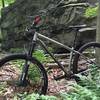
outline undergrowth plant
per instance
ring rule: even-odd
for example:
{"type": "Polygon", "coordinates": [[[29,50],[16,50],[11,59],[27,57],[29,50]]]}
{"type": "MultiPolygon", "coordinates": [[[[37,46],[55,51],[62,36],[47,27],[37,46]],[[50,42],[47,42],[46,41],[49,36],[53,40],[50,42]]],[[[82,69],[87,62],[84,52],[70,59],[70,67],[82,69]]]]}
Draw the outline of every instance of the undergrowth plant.
{"type": "Polygon", "coordinates": [[[97,16],[97,14],[98,6],[94,7],[88,7],[85,12],[84,16],[87,18],[93,18],[97,16]]]}
{"type": "Polygon", "coordinates": [[[33,57],[36,57],[40,62],[44,62],[47,61],[48,58],[46,57],[43,50],[37,50],[33,53],[33,57]]]}
{"type": "Polygon", "coordinates": [[[17,94],[14,98],[14,100],[59,100],[56,98],[58,97],[45,95],[34,94],[36,93],[28,94],[26,92],[23,94],[17,94]],[[19,99],[19,98],[20,98],[21,99],[19,99]]]}
{"type": "MultiPolygon", "coordinates": [[[[24,98],[21,100],[100,100],[100,96],[96,94],[98,93],[96,92],[98,92],[99,94],[100,90],[98,91],[93,91],[92,90],[85,87],[83,87],[77,84],[71,84],[72,88],[73,86],[73,91],[68,93],[64,92],[62,92],[57,96],[52,96],[42,95],[31,93],[33,94],[27,94],[23,96],[22,94],[22,98],[24,98]]],[[[17,100],[19,99],[15,99],[13,100],[17,100]]]]}
{"type": "MultiPolygon", "coordinates": [[[[73,87],[72,88],[71,92],[65,93],[67,92],[61,92],[59,95],[55,96],[49,96],[45,95],[47,96],[36,94],[33,93],[28,95],[29,94],[27,94],[23,96],[22,94],[23,100],[100,100],[100,83],[99,83],[90,77],[88,77],[81,75],[77,75],[77,77],[79,77],[81,79],[80,84],[74,83],[75,84],[71,84],[69,85],[73,87]]],[[[99,73],[95,73],[99,76],[96,78],[100,78],[100,75],[97,74],[100,73],[99,69],[98,72],[99,73]]],[[[99,79],[98,81],[100,82],[99,79]]]]}
{"type": "MultiPolygon", "coordinates": [[[[12,3],[16,1],[14,0],[4,0],[5,6],[7,6],[12,3]]],[[[0,10],[2,8],[2,4],[3,0],[0,0],[0,10]]]]}

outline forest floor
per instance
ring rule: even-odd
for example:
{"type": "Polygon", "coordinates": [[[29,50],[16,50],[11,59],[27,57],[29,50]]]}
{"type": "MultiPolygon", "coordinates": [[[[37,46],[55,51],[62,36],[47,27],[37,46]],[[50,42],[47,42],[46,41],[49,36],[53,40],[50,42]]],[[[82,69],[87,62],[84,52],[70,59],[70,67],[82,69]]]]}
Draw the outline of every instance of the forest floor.
{"type": "Polygon", "coordinates": [[[47,94],[50,95],[59,95],[59,93],[64,92],[71,92],[72,90],[72,86],[70,85],[76,83],[77,82],[73,79],[66,79],[64,78],[56,81],[53,76],[53,75],[57,76],[58,75],[60,71],[59,70],[61,69],[52,69],[52,72],[48,74],[48,81],[49,79],[48,86],[48,90],[47,94]]]}
{"type": "MultiPolygon", "coordinates": [[[[55,78],[52,76],[56,76],[64,73],[58,68],[55,69],[51,69],[48,73],[48,88],[47,95],[59,95],[60,92],[68,92],[72,91],[72,89],[70,85],[72,83],[76,83],[74,79],[62,79],[57,81],[53,79],[55,78]]],[[[7,77],[7,79],[13,76],[15,79],[16,75],[17,73],[18,75],[18,70],[13,68],[11,67],[13,66],[9,66],[7,65],[0,73],[0,77],[1,77],[5,80],[7,77]]],[[[9,99],[6,100],[12,100],[10,99],[14,96],[12,95],[13,93],[11,88],[8,89],[8,87],[4,92],[4,94],[3,99],[0,98],[0,100],[2,100],[5,98],[5,96],[8,96],[9,99]]],[[[0,56],[1,58],[5,56],[6,55],[2,54],[0,56]]],[[[0,80],[2,79],[0,78],[0,80]]]]}

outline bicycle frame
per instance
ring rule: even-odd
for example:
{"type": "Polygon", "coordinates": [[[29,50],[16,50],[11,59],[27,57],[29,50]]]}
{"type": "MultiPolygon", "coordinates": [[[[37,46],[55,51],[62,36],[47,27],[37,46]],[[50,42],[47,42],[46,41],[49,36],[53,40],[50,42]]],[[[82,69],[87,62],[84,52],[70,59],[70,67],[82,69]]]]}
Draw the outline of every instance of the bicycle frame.
{"type": "MultiPolygon", "coordinates": [[[[75,76],[71,71],[71,65],[72,61],[73,53],[81,55],[83,58],[85,60],[89,63],[94,63],[95,65],[95,62],[94,62],[88,58],[84,56],[84,55],[79,52],[73,49],[75,48],[71,47],[73,48],[66,46],[68,45],[65,45],[48,37],[41,34],[36,31],[32,34],[34,34],[33,37],[29,50],[27,56],[28,56],[32,57],[32,53],[34,52],[36,44],[39,43],[40,45],[51,57],[58,65],[58,66],[65,74],[61,76],[57,77],[54,77],[56,81],[57,80],[64,78],[67,78],[65,77],[70,78],[74,76],[75,76]],[[70,51],[70,60],[69,64],[68,71],[66,71],[63,65],[55,58],[51,52],[49,52],[49,51],[46,46],[46,45],[41,39],[49,40],[49,41],[58,45],[64,48],[69,51],[70,51]]],[[[28,63],[26,59],[25,67],[24,65],[23,70],[20,80],[21,83],[26,83],[24,81],[27,75],[28,69],[28,63]]],[[[84,71],[85,70],[81,71],[84,72],[84,71]]],[[[79,73],[81,73],[80,71],[79,73]]]]}
{"type": "Polygon", "coordinates": [[[59,67],[60,68],[64,71],[65,75],[69,75],[71,71],[70,72],[71,67],[70,69],[73,55],[73,53],[81,54],[77,51],[73,49],[75,48],[73,48],[69,47],[59,42],[52,39],[37,32],[35,32],[33,37],[31,47],[30,45],[29,53],[28,53],[31,57],[33,52],[34,52],[34,48],[37,42],[40,44],[40,45],[51,57],[58,65],[59,67]],[[58,45],[66,49],[71,52],[70,55],[69,69],[68,67],[69,71],[69,73],[65,71],[67,70],[64,69],[64,66],[56,59],[55,58],[51,52],[50,53],[45,44],[41,39],[49,40],[49,41],[58,45]]]}

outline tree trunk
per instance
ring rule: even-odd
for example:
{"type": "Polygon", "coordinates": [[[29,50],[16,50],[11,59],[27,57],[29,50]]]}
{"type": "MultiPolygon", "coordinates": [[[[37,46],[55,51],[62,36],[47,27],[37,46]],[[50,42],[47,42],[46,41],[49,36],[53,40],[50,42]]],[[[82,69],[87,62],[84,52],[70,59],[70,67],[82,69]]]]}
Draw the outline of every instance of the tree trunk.
{"type": "Polygon", "coordinates": [[[100,42],[100,0],[99,2],[99,6],[98,10],[97,23],[97,33],[96,38],[97,42],[100,42]]]}
{"type": "Polygon", "coordinates": [[[2,7],[4,8],[5,7],[5,3],[4,0],[2,0],[2,7]]]}
{"type": "MultiPolygon", "coordinates": [[[[99,3],[98,13],[97,20],[97,27],[96,38],[96,42],[99,42],[100,44],[100,0],[99,3]]],[[[99,64],[100,66],[100,49],[95,51],[97,52],[97,61],[99,64]]]]}

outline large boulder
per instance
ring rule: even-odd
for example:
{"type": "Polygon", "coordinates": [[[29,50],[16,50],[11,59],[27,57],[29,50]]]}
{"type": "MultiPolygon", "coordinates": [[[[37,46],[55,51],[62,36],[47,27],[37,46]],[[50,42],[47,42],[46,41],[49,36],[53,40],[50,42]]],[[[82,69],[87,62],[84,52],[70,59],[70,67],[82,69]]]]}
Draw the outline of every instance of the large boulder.
{"type": "Polygon", "coordinates": [[[23,32],[25,30],[26,26],[28,26],[30,23],[30,21],[27,16],[31,16],[35,14],[35,13],[39,11],[39,9],[42,9],[47,2],[49,0],[15,0],[17,1],[7,7],[3,8],[1,14],[1,26],[0,24],[1,28],[2,34],[3,39],[2,46],[4,49],[10,49],[12,47],[20,47],[22,43],[23,44],[25,42],[21,41],[17,41],[16,43],[15,39],[16,40],[22,35],[24,35],[20,33],[23,32]]]}
{"type": "MultiPolygon", "coordinates": [[[[84,13],[84,12],[86,8],[84,7],[77,7],[79,8],[74,7],[58,8],[56,9],[54,8],[55,6],[60,0],[16,0],[16,2],[7,7],[2,9],[1,16],[0,27],[1,25],[2,37],[3,37],[2,48],[7,49],[9,49],[13,47],[22,47],[23,44],[27,44],[27,41],[22,40],[18,41],[17,41],[23,34],[24,29],[25,31],[26,26],[28,26],[33,22],[26,17],[28,16],[32,16],[36,14],[41,9],[48,9],[49,11],[49,13],[46,17],[46,19],[50,20],[47,23],[52,31],[48,30],[43,33],[44,34],[48,36],[54,38],[52,39],[58,40],[58,41],[67,45],[72,46],[73,40],[75,36],[74,30],[70,31],[70,32],[65,29],[66,30],[62,30],[63,24],[65,28],[71,25],[82,24],[92,25],[95,26],[96,24],[96,18],[89,20],[83,17],[84,13]],[[49,31],[51,33],[47,34],[49,33],[45,33],[49,31]]],[[[76,41],[76,43],[77,47],[85,43],[90,41],[94,41],[95,39],[95,28],[93,32],[93,30],[88,30],[81,32],[83,33],[78,33],[77,43],[76,41]],[[81,41],[81,37],[85,37],[82,39],[81,41]],[[87,35],[82,35],[85,34],[87,35]],[[87,37],[88,36],[90,37],[87,37]]],[[[83,1],[87,1],[93,5],[95,0],[81,0],[83,2],[83,1]]],[[[64,2],[68,3],[70,1],[74,1],[76,2],[81,1],[79,0],[64,0],[64,2]]],[[[51,44],[52,47],[56,49],[60,48],[59,47],[51,44]]],[[[47,43],[49,43],[48,41],[47,43]]]]}

